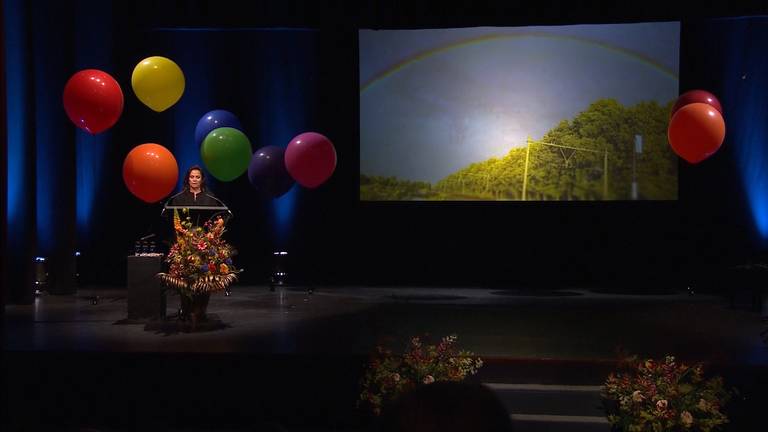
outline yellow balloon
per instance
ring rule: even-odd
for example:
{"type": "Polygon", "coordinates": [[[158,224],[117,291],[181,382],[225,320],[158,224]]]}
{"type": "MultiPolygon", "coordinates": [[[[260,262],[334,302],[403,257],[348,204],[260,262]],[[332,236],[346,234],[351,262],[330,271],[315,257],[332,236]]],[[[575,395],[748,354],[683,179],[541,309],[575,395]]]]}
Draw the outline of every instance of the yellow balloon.
{"type": "Polygon", "coordinates": [[[173,106],[182,96],[185,86],[185,79],[181,68],[174,62],[166,57],[154,56],[145,59],[138,63],[132,73],[131,82],[134,92],[140,101],[156,112],[161,112],[173,106]]]}

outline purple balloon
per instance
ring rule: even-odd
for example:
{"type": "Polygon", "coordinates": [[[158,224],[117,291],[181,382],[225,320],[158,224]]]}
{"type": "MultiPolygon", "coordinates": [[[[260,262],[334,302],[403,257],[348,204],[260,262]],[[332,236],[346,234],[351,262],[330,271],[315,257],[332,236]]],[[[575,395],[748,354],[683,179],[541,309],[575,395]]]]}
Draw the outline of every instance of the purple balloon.
{"type": "Polygon", "coordinates": [[[233,114],[225,110],[213,110],[203,115],[198,122],[195,129],[195,141],[197,145],[201,145],[203,141],[209,133],[215,129],[225,127],[231,127],[243,131],[243,128],[238,118],[233,114]]]}
{"type": "Polygon", "coordinates": [[[266,146],[259,149],[253,154],[248,170],[248,177],[251,185],[261,193],[275,198],[287,193],[295,182],[286,169],[284,161],[284,149],[277,146],[266,146]]]}

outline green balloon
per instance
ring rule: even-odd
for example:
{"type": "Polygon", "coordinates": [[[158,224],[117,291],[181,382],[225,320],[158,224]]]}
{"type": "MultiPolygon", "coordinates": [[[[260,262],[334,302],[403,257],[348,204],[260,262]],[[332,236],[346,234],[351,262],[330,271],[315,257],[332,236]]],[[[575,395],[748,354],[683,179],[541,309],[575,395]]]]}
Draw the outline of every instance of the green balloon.
{"type": "Polygon", "coordinates": [[[205,138],[201,145],[201,155],[203,162],[210,174],[221,181],[232,181],[247,171],[252,155],[251,143],[244,133],[237,129],[228,127],[213,129],[205,138]]]}

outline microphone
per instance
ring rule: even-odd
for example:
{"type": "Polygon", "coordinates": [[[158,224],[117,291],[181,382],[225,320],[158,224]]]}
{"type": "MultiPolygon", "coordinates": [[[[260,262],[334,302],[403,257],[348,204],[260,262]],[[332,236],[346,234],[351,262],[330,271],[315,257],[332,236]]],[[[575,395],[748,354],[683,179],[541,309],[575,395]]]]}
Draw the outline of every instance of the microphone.
{"type": "Polygon", "coordinates": [[[169,201],[178,196],[183,194],[186,191],[184,190],[183,190],[178,193],[168,198],[168,202],[169,201]]]}
{"type": "Polygon", "coordinates": [[[181,195],[186,191],[184,190],[183,190],[178,193],[168,198],[165,202],[161,211],[161,216],[163,216],[165,214],[166,208],[173,199],[181,195]]]}
{"type": "Polygon", "coordinates": [[[227,207],[222,201],[215,197],[211,195],[206,193],[205,195],[213,199],[219,203],[222,207],[227,207]]]}
{"type": "Polygon", "coordinates": [[[226,220],[227,223],[233,216],[233,214],[229,208],[222,201],[215,197],[211,195],[206,193],[205,195],[211,198],[217,202],[225,209],[226,209],[226,213],[230,216],[226,220]]]}

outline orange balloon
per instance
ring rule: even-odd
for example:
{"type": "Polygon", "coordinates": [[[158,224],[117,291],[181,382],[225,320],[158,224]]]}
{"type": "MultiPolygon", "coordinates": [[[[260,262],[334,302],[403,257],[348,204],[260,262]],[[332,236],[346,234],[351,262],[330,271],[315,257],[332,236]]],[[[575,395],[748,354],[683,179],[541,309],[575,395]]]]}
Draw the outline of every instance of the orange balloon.
{"type": "Polygon", "coordinates": [[[690,163],[695,164],[709,157],[719,149],[723,142],[725,135],[725,122],[719,111],[712,106],[704,103],[691,103],[677,110],[671,119],[668,129],[668,140],[674,152],[690,163]]]}
{"type": "Polygon", "coordinates": [[[161,145],[153,143],[146,143],[137,146],[129,152],[124,161],[123,168],[123,179],[129,191],[138,198],[148,203],[154,203],[169,195],[175,188],[178,178],[178,167],[176,159],[170,151],[161,145]]]}

